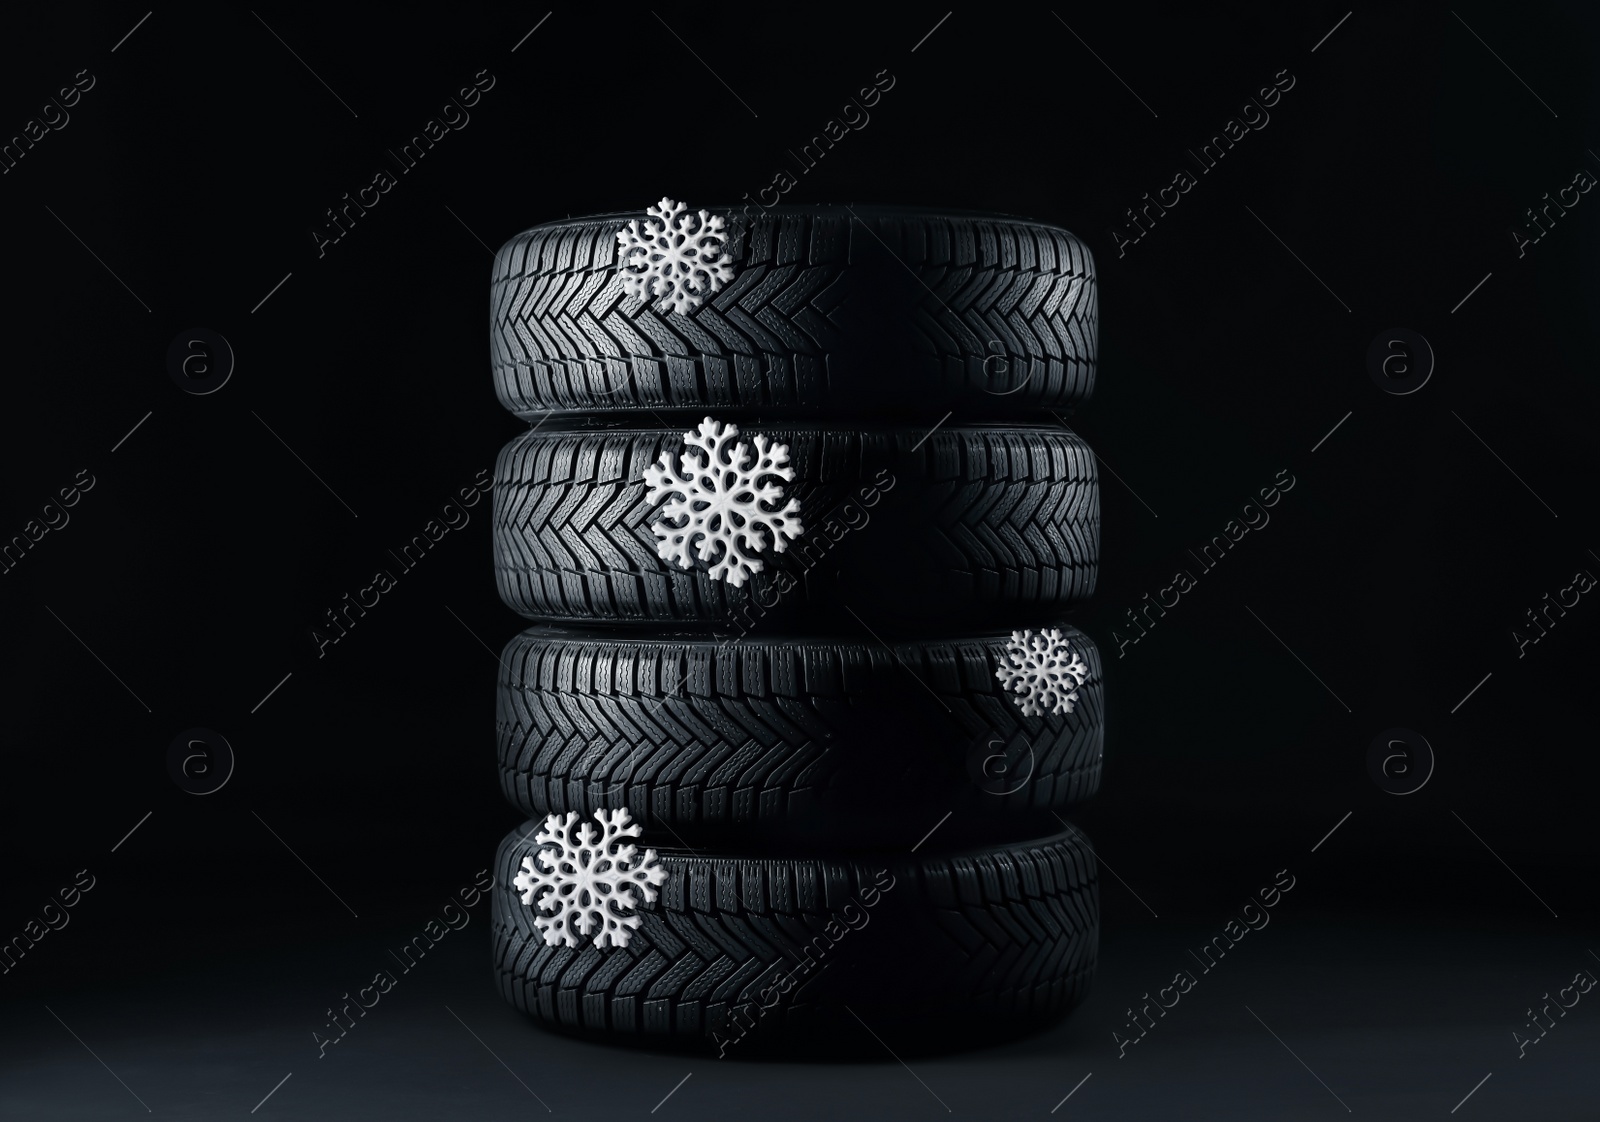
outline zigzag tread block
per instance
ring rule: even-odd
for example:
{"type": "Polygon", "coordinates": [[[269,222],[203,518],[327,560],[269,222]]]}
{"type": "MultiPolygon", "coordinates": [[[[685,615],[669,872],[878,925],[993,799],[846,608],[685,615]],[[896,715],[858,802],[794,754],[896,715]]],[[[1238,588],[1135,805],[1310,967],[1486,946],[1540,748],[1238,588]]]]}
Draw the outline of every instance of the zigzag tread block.
{"type": "Polygon", "coordinates": [[[491,283],[491,355],[497,394],[507,409],[529,420],[550,412],[642,412],[662,408],[756,408],[769,415],[893,414],[947,410],[999,416],[1020,408],[1066,408],[1088,399],[1094,383],[1098,319],[1096,272],[1087,246],[1063,229],[1013,217],[876,206],[707,207],[723,219],[733,280],[698,306],[678,314],[624,293],[617,233],[643,211],[579,218],[537,226],[512,237],[497,255],[491,283]],[[749,375],[730,383],[725,374],[740,359],[749,375]]]}
{"type": "Polygon", "coordinates": [[[665,454],[676,457],[685,450],[685,432],[671,429],[562,430],[549,424],[515,438],[500,452],[495,473],[493,527],[496,578],[503,602],[528,618],[556,622],[697,625],[735,636],[788,628],[901,631],[950,624],[1015,628],[1084,600],[1092,593],[1097,575],[1100,518],[1097,461],[1085,443],[1068,429],[1038,425],[942,425],[933,429],[887,426],[836,428],[795,425],[739,429],[739,442],[762,436],[787,447],[794,478],[784,484],[784,497],[797,499],[803,532],[780,552],[771,543],[754,557],[762,566],[740,585],[710,576],[712,562],[689,557],[689,567],[661,558],[654,528],[662,505],[646,499],[645,471],[665,454]]]}
{"type": "Polygon", "coordinates": [[[1062,637],[1088,668],[1068,711],[1028,716],[995,674],[1005,656],[1006,635],[898,642],[892,647],[871,640],[748,639],[729,641],[618,637],[609,633],[531,629],[511,639],[502,654],[496,718],[502,791],[511,804],[531,816],[626,807],[635,821],[682,838],[731,843],[911,845],[949,811],[951,836],[980,835],[1020,816],[1041,816],[1092,796],[1099,783],[1103,746],[1103,687],[1099,651],[1082,632],[1063,624],[1062,637]]]}
{"type": "Polygon", "coordinates": [[[768,857],[657,848],[665,879],[654,902],[637,906],[638,923],[625,947],[548,946],[514,883],[525,859],[540,848],[532,820],[507,835],[496,857],[491,917],[495,973],[507,1001],[549,1027],[603,1038],[648,1038],[728,1055],[773,1048],[881,1056],[884,1043],[904,1053],[1003,1038],[1055,1021],[1084,997],[1095,967],[1098,945],[1097,863],[1087,841],[1075,830],[1045,838],[959,852],[891,853],[851,858],[768,857]]]}

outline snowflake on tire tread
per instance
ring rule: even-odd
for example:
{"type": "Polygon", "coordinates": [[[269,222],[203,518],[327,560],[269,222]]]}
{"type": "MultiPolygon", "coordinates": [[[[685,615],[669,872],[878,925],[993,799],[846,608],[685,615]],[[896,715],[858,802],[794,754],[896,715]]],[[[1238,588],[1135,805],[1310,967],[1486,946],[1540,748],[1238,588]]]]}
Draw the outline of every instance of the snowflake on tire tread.
{"type": "Polygon", "coordinates": [[[1029,631],[1013,631],[995,673],[1003,687],[1016,694],[1015,701],[1024,716],[1071,713],[1079,697],[1077,690],[1088,678],[1088,667],[1057,628],[1036,633],[1029,631]]]}
{"type": "Polygon", "coordinates": [[[619,268],[625,293],[645,302],[658,297],[666,310],[684,315],[724,286],[733,276],[733,266],[726,256],[726,237],[723,218],[701,209],[697,214],[687,212],[684,205],[664,196],[659,203],[648,208],[645,220],[633,219],[616,235],[622,248],[619,268]]]}
{"type": "Polygon", "coordinates": [[[764,435],[753,436],[754,451],[743,441],[734,442],[740,431],[735,424],[721,424],[707,416],[693,432],[683,433],[684,449],[678,453],[663,451],[657,463],[645,468],[646,499],[653,503],[665,500],[652,526],[660,559],[692,569],[694,559],[710,563],[709,577],[740,587],[748,576],[763,569],[763,560],[753,555],[765,551],[769,531],[774,552],[784,552],[787,540],[803,534],[797,498],[784,499],[783,487],[773,480],[793,481],[786,444],[774,444],[764,435]]]}
{"type": "Polygon", "coordinates": [[[590,821],[579,823],[577,812],[548,816],[536,839],[542,848],[523,858],[514,882],[524,905],[536,905],[544,913],[534,917],[546,945],[578,947],[593,933],[592,944],[598,948],[627,946],[641,919],[629,913],[641,903],[632,890],[638,888],[645,904],[657,900],[657,887],[666,879],[666,871],[659,866],[655,850],[646,848],[641,856],[636,846],[622,841],[642,833],[625,808],[613,811],[597,810],[593,813],[604,833],[597,836],[590,821]]]}

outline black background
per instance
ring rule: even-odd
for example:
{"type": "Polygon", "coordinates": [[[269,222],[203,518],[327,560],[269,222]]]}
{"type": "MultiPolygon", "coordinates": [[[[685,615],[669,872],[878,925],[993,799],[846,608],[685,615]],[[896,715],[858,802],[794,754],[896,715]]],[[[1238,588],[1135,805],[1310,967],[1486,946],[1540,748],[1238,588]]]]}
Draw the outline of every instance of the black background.
{"type": "MultiPolygon", "coordinates": [[[[18,1104],[49,1117],[109,1117],[137,1108],[44,1010],[45,1003],[142,1094],[113,1056],[120,1040],[151,1049],[146,1084],[216,1031],[237,1051],[197,1118],[242,1113],[290,1067],[302,1070],[259,1115],[315,1117],[346,1093],[345,1116],[512,1117],[531,1105],[501,1068],[433,1071],[438,1087],[488,1100],[384,1099],[406,1042],[332,1075],[304,1041],[340,990],[365,980],[389,930],[413,932],[488,861],[517,816],[499,800],[493,765],[493,654],[520,626],[494,595],[485,502],[322,658],[309,632],[482,471],[521,426],[493,398],[485,333],[491,251],[521,227],[570,214],[640,208],[666,193],[700,207],[754,194],[880,70],[896,84],[785,201],[886,202],[1006,211],[1064,225],[1090,242],[1101,274],[1101,360],[1096,398],[1070,420],[1103,458],[1103,556],[1098,598],[1076,616],[1106,656],[1109,733],[1102,793],[1076,815],[1116,874],[1103,882],[1106,969],[1092,1002],[1046,1043],[963,1060],[971,1110],[1043,1073],[1016,1110],[1041,1114],[1094,1064],[1108,1071],[1070,1109],[1142,1116],[1109,1088],[1121,1007],[1169,974],[1189,920],[1208,933],[1283,867],[1300,877],[1282,937],[1234,976],[1265,988],[1329,970],[1328,985],[1279,1014],[1304,1036],[1325,1031],[1358,944],[1376,969],[1426,972],[1430,944],[1470,965],[1335,1017],[1352,1041],[1460,1030],[1462,1053],[1419,1054],[1382,1093],[1355,1060],[1335,1087],[1372,1110],[1447,1110],[1485,1070],[1543,1068],[1520,1099],[1503,1073],[1460,1111],[1517,1113],[1564,1079],[1574,1088],[1541,1118],[1600,1101],[1576,1026],[1524,1061],[1506,1041],[1528,1005],[1588,962],[1596,862],[1593,593],[1520,654],[1511,629],[1583,569],[1600,574],[1593,510],[1598,196],[1584,197],[1520,258],[1508,230],[1582,169],[1597,177],[1596,20],[1581,4],[1357,10],[1334,6],[959,9],[924,40],[946,9],[699,6],[555,10],[541,8],[160,9],[116,46],[146,9],[100,6],[5,13],[0,132],[9,137],[84,68],[96,84],[0,182],[6,253],[6,398],[0,413],[0,533],[9,540],[84,468],[96,485],[0,582],[6,751],[4,939],[83,868],[97,887],[0,985],[18,1104]],[[455,131],[320,256],[312,229],[481,70],[495,82],[455,131]],[[1281,71],[1295,82],[1254,131],[1120,257],[1110,231],[1281,71]],[[192,725],[218,729],[237,751],[236,773],[215,795],[186,795],[167,775],[167,743],[192,725]],[[1368,774],[1368,744],[1394,725],[1426,736],[1438,760],[1422,790],[1397,798],[1368,774]],[[1418,393],[1388,394],[1368,375],[1368,343],[1395,326],[1427,336],[1437,369],[1418,393]],[[166,369],[173,336],[201,326],[230,340],[237,370],[215,394],[187,394],[166,369]],[[1285,468],[1296,485],[1211,574],[1188,558],[1285,468]],[[138,1019],[222,987],[239,1029],[138,1019]],[[1125,615],[1182,568],[1200,580],[1135,644],[1125,615]]],[[[476,924],[436,980],[506,1059],[558,1046],[497,1003],[476,924]]],[[[1252,1023],[1229,1023],[1285,1082],[1282,1101],[1210,1086],[1192,1116],[1317,1116],[1339,1108],[1252,1023]]],[[[661,1115],[785,1099],[802,1077],[706,1063],[661,1115]],[[730,1070],[740,1082],[720,1100],[705,1085],[730,1070]]],[[[1143,1046],[1144,1080],[1176,1096],[1217,1068],[1179,1062],[1207,1033],[1200,1015],[1143,1046]]],[[[843,1090],[787,1108],[880,1116],[941,1110],[886,1056],[881,1101],[843,1090]]],[[[584,1109],[583,1081],[572,1066],[542,1076],[556,1111],[584,1109]]],[[[615,1088],[641,1114],[678,1077],[615,1088]]],[[[609,1051],[561,1042],[572,1065],[610,1063],[609,1051]]],[[[448,1020],[450,1049],[477,1047],[448,1020]]]]}

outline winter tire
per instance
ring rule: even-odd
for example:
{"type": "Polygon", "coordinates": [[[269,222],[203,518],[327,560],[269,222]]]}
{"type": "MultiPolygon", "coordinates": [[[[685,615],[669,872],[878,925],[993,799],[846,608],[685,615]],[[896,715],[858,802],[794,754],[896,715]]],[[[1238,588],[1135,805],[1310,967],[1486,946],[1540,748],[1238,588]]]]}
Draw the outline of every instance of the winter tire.
{"type": "Polygon", "coordinates": [[[761,844],[766,851],[825,844],[843,850],[864,845],[909,846],[949,813],[946,836],[1017,836],[1017,822],[1038,821],[1055,828],[1051,813],[1093,795],[1099,783],[1103,738],[1103,690],[1099,652],[1082,632],[1063,626],[1060,636],[1086,667],[1061,711],[1027,717],[995,673],[1006,657],[1007,636],[879,644],[867,635],[858,640],[747,639],[721,644],[711,640],[618,637],[612,634],[531,629],[512,639],[501,656],[497,719],[501,791],[515,807],[532,816],[626,807],[635,821],[692,845],[701,840],[761,844]]]}
{"type": "Polygon", "coordinates": [[[753,411],[772,418],[886,415],[996,415],[1022,408],[1059,408],[1088,399],[1094,383],[1099,299],[1093,259],[1083,242],[1065,230],[1019,218],[899,207],[781,205],[706,209],[723,220],[732,279],[698,306],[677,312],[659,297],[636,298],[625,291],[618,235],[639,211],[551,222],[516,235],[497,254],[491,288],[491,354],[497,394],[507,409],[530,421],[548,411],[645,413],[666,409],[753,411]]]}
{"type": "Polygon", "coordinates": [[[549,424],[523,434],[502,449],[496,466],[493,515],[497,582],[504,603],[529,618],[553,621],[700,626],[720,636],[829,627],[845,635],[960,626],[1018,627],[1088,598],[1095,584],[1100,520],[1096,459],[1085,443],[1066,428],[1039,425],[977,426],[947,424],[934,428],[740,425],[738,439],[785,445],[793,475],[783,493],[796,501],[802,534],[786,543],[770,539],[745,580],[717,579],[714,564],[688,555],[665,561],[654,527],[666,525],[663,502],[647,500],[647,471],[665,455],[685,454],[687,433],[680,428],[557,431],[549,424]]]}
{"type": "MultiPolygon", "coordinates": [[[[637,922],[623,946],[548,945],[537,924],[539,892],[526,905],[517,880],[541,846],[533,820],[508,835],[497,854],[492,920],[496,976],[508,1001],[549,1026],[619,1041],[687,1044],[727,1055],[756,1054],[767,1047],[871,1055],[961,1047],[1034,1029],[1059,1017],[1084,997],[1095,965],[1098,940],[1097,860],[1076,830],[1035,841],[963,851],[894,852],[848,859],[759,857],[656,848],[656,867],[664,874],[649,903],[634,897],[637,922]]],[[[633,858],[648,861],[642,841],[633,858]]]]}

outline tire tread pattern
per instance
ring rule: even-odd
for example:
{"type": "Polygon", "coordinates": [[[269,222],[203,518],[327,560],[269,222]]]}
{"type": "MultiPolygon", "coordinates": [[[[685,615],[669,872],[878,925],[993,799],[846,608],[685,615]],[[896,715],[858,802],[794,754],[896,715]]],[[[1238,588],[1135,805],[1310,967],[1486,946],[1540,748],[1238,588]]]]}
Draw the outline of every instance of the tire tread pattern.
{"type": "MultiPolygon", "coordinates": [[[[587,1032],[674,1037],[705,1042],[735,1034],[734,1019],[760,1008],[760,995],[779,972],[798,968],[820,936],[822,969],[809,973],[767,1014],[753,1018],[756,1035],[803,1033],[854,1024],[842,1008],[847,1004],[880,1031],[956,1026],[975,1037],[992,1028],[1007,1032],[1054,1019],[1082,1000],[1095,967],[1098,945],[1097,862],[1077,833],[959,855],[895,856],[882,861],[701,857],[682,851],[658,851],[668,875],[657,901],[638,910],[641,922],[627,948],[548,947],[512,884],[522,858],[537,849],[531,821],[504,839],[497,858],[492,924],[496,975],[507,1001],[542,1021],[587,1032]],[[833,940],[825,935],[850,902],[881,881],[883,869],[894,877],[861,927],[833,940]]],[[[866,1047],[881,1048],[856,1030],[866,1047]]]]}
{"type": "Polygon", "coordinates": [[[865,838],[908,846],[948,809],[972,823],[1060,809],[1093,796],[1099,784],[1103,746],[1103,686],[1100,653],[1087,637],[1068,625],[1062,633],[1089,669],[1072,712],[1027,718],[995,676],[1005,638],[901,642],[894,645],[816,640],[743,640],[733,645],[689,640],[619,640],[613,636],[555,636],[536,628],[512,638],[502,655],[496,719],[501,790],[510,803],[531,816],[627,807],[636,821],[672,831],[733,836],[767,831],[788,837],[814,821],[837,842],[865,838]]]}
{"type": "Polygon", "coordinates": [[[657,508],[645,499],[644,470],[665,452],[682,450],[680,431],[570,432],[531,430],[506,444],[496,463],[493,514],[496,580],[503,603],[529,618],[554,621],[609,621],[738,625],[741,631],[820,609],[838,610],[852,598],[915,618],[979,620],[1019,605],[1032,613],[1063,609],[1090,597],[1097,577],[1100,520],[1097,463],[1086,443],[1065,428],[975,427],[919,432],[913,429],[764,429],[774,440],[788,443],[796,477],[785,493],[799,498],[807,533],[781,553],[765,550],[762,569],[741,587],[709,579],[703,564],[687,571],[659,558],[651,526],[657,508]],[[883,509],[865,511],[860,494],[886,473],[894,486],[882,489],[883,509]],[[845,533],[839,514],[853,500],[868,523],[858,534],[845,533]],[[838,584],[806,578],[820,557],[843,571],[838,584]],[[870,520],[897,510],[903,534],[873,529],[870,520]],[[789,614],[770,610],[782,600],[789,614]]]}
{"type": "Polygon", "coordinates": [[[872,309],[862,306],[874,289],[897,284],[913,294],[914,308],[895,356],[909,373],[898,387],[929,408],[967,401],[1034,408],[1069,406],[1092,393],[1098,326],[1098,291],[1092,256],[1080,240],[1063,229],[1000,216],[960,217],[867,208],[818,207],[749,216],[724,209],[736,276],[724,289],[687,315],[665,314],[622,291],[616,234],[631,214],[572,220],[535,227],[512,238],[497,255],[491,285],[491,352],[497,392],[505,407],[528,420],[550,411],[644,411],[675,408],[856,411],[887,383],[882,377],[865,382],[841,363],[859,353],[872,309]]]}

